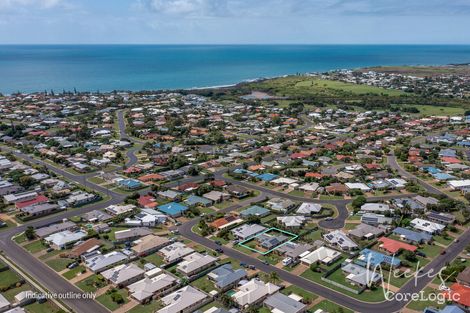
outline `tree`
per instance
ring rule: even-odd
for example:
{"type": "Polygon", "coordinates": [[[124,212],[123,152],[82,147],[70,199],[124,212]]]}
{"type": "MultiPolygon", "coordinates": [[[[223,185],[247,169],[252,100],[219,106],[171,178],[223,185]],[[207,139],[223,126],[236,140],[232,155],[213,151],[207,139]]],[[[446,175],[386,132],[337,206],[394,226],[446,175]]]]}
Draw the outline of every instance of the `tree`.
{"type": "Polygon", "coordinates": [[[367,201],[365,197],[361,195],[361,196],[356,197],[352,202],[352,204],[353,208],[358,209],[363,205],[367,202],[365,201],[367,201]]]}
{"type": "Polygon", "coordinates": [[[36,235],[33,227],[32,226],[28,226],[26,230],[25,231],[25,235],[28,240],[32,240],[34,239],[36,235]]]}

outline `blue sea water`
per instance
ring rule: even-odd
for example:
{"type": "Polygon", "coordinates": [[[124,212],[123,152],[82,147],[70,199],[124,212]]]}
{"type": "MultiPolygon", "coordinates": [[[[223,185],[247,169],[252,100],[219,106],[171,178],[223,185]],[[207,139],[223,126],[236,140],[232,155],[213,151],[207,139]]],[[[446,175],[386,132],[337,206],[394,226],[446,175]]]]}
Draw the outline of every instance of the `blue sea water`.
{"type": "Polygon", "coordinates": [[[464,45],[0,45],[0,92],[4,93],[41,91],[53,89],[57,91],[78,89],[78,91],[145,90],[187,88],[226,85],[250,79],[316,71],[382,65],[442,65],[452,63],[470,63],[470,45],[464,45]]]}

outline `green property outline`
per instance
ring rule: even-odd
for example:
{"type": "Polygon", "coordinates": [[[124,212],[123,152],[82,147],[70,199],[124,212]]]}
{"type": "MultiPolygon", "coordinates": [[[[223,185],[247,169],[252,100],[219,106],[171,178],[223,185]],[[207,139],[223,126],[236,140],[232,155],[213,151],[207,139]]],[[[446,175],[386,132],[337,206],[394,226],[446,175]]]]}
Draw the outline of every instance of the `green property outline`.
{"type": "Polygon", "coordinates": [[[299,235],[274,227],[268,228],[270,229],[265,230],[260,233],[250,237],[238,243],[238,245],[250,250],[251,251],[258,253],[262,255],[266,255],[279,248],[286,244],[295,240],[300,237],[299,236],[299,235]],[[273,230],[286,234],[292,237],[292,238],[281,244],[267,251],[263,252],[260,251],[254,248],[248,247],[250,246],[245,245],[245,243],[254,239],[255,239],[261,235],[271,231],[273,231],[273,230]]]}

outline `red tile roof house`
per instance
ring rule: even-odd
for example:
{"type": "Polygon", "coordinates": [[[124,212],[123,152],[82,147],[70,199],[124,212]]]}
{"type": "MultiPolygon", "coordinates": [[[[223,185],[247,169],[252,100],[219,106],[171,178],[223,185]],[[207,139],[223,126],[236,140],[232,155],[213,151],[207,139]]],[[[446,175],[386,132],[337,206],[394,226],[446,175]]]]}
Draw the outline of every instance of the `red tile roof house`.
{"type": "Polygon", "coordinates": [[[402,250],[406,250],[408,251],[415,252],[417,249],[417,247],[403,242],[392,239],[386,237],[382,237],[377,240],[383,243],[378,247],[382,250],[386,251],[387,253],[392,255],[397,254],[402,250]]]}
{"type": "Polygon", "coordinates": [[[195,190],[197,190],[199,188],[199,184],[192,182],[187,182],[189,183],[185,183],[178,186],[175,188],[179,191],[188,192],[195,190]]]}
{"type": "Polygon", "coordinates": [[[16,208],[19,209],[29,206],[38,204],[42,204],[48,202],[49,200],[46,196],[42,195],[39,195],[34,198],[33,199],[24,201],[16,202],[15,205],[16,208]]]}
{"type": "Polygon", "coordinates": [[[143,196],[140,196],[138,200],[138,202],[139,206],[147,208],[154,208],[158,206],[158,204],[153,196],[147,195],[143,196]]]}
{"type": "Polygon", "coordinates": [[[214,187],[223,187],[227,185],[227,183],[223,180],[214,180],[210,182],[210,186],[211,185],[214,187]]]}
{"type": "Polygon", "coordinates": [[[156,173],[151,173],[153,174],[149,174],[141,176],[138,179],[143,182],[147,182],[156,181],[164,180],[165,178],[165,177],[161,175],[156,173]]]}
{"type": "Polygon", "coordinates": [[[454,157],[442,157],[441,160],[442,163],[445,164],[460,164],[461,162],[460,160],[454,157]]]}
{"type": "Polygon", "coordinates": [[[468,310],[470,307],[470,287],[467,287],[458,283],[455,283],[450,286],[450,291],[447,291],[443,292],[443,293],[447,299],[452,301],[457,304],[461,307],[468,310]]]}

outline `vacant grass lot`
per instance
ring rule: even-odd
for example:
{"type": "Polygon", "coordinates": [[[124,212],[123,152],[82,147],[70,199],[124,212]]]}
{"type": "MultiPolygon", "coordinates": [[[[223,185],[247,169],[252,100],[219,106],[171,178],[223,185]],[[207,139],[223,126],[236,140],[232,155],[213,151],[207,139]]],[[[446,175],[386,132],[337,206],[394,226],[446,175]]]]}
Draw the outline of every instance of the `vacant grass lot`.
{"type": "Polygon", "coordinates": [[[15,284],[21,280],[19,276],[17,274],[10,270],[5,270],[7,271],[0,272],[0,289],[6,288],[14,284],[15,284]]]}
{"type": "Polygon", "coordinates": [[[328,300],[324,300],[319,303],[311,308],[311,311],[314,312],[319,309],[323,310],[325,312],[336,312],[353,313],[353,311],[346,308],[338,305],[328,300]]]}
{"type": "Polygon", "coordinates": [[[57,272],[59,272],[67,268],[68,265],[74,262],[74,260],[73,259],[65,258],[55,258],[57,259],[53,259],[46,261],[46,264],[57,272]]]}
{"type": "Polygon", "coordinates": [[[47,248],[47,246],[43,244],[44,243],[40,240],[37,240],[37,241],[27,244],[23,247],[29,252],[32,253],[36,253],[42,251],[42,250],[47,248]]]}
{"type": "Polygon", "coordinates": [[[113,311],[117,309],[122,305],[128,302],[126,289],[120,289],[115,292],[121,294],[122,297],[124,301],[125,302],[120,304],[113,301],[112,298],[111,293],[106,292],[106,293],[96,298],[96,300],[102,304],[111,311],[113,311]]]}

